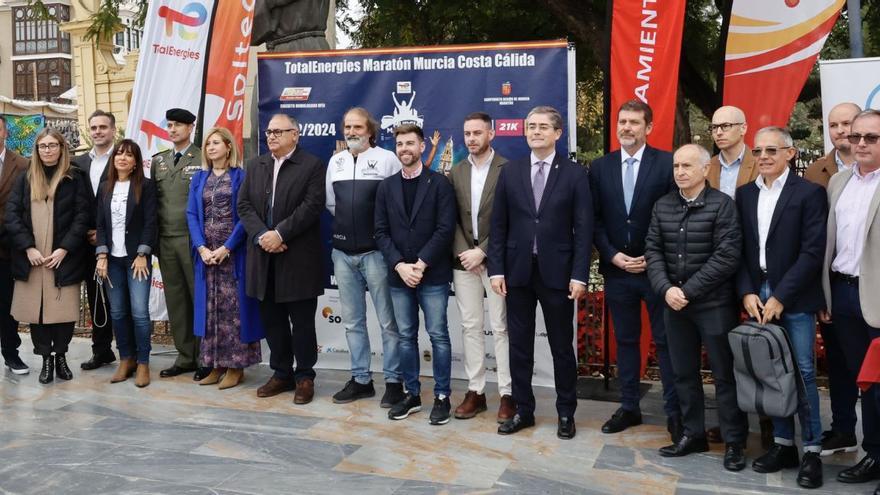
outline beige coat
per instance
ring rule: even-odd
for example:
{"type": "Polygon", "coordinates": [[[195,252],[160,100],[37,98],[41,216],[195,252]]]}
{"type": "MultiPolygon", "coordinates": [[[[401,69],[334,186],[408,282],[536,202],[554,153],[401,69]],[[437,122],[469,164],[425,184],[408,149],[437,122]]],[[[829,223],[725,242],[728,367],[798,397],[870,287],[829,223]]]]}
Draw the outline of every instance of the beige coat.
{"type": "MultiPolygon", "coordinates": [[[[11,311],[11,315],[20,322],[48,324],[74,322],[79,318],[80,284],[59,287],[55,286],[54,271],[42,266],[32,267],[27,281],[15,281],[11,311]],[[42,321],[40,321],[40,312],[42,306],[42,321]]],[[[33,230],[36,247],[44,257],[51,254],[53,242],[53,200],[32,200],[31,206],[33,230]]]]}

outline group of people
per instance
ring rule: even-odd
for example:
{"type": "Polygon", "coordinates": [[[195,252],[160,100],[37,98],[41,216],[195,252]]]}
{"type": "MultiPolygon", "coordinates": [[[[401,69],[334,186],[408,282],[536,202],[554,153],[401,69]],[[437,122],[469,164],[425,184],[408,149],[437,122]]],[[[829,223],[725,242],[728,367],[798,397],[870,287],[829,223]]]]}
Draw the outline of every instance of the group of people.
{"type": "MultiPolygon", "coordinates": [[[[313,398],[317,347],[315,315],[324,282],[320,217],[325,208],[332,214],[332,260],[351,359],[351,379],[331,398],[336,404],[374,397],[366,299],[368,292],[381,330],[384,389],[380,404],[395,421],[421,411],[419,309],[432,347],[434,398],[428,421],[436,426],[487,411],[484,314],[488,312],[497,370],[499,434],[510,435],[535,425],[535,399],[532,390],[536,309],[541,304],[553,361],[559,438],[574,438],[577,366],[572,342],[574,302],[586,294],[592,248],[597,250],[618,351],[621,406],[602,427],[602,433],[615,434],[642,423],[639,404],[641,305],[646,304],[659,364],[670,443],[659,455],[677,457],[708,450],[701,375],[701,347],[705,347],[715,383],[725,468],[736,472],[746,466],[747,416],[739,409],[728,332],[739,324],[742,311],[760,323],[780,322],[790,337],[809,406],[801,413],[802,457],[795,445],[794,418],[772,418],[773,445],[751,465],[762,474],[799,466],[797,484],[810,488],[823,485],[821,455],[856,450],[856,377],[871,339],[880,336],[880,315],[869,294],[880,287],[880,143],[880,112],[845,103],[832,109],[827,126],[835,149],[800,177],[789,166],[797,151],[787,130],[771,126],[756,131],[753,148],[746,145],[747,117],[736,107],[722,107],[713,115],[710,131],[720,153],[714,157],[700,145],[688,144],[669,154],[646,144],[653,127],[652,108],[635,99],[617,109],[616,134],[621,148],[582,168],[555,150],[564,130],[561,114],[551,107],[534,107],[524,120],[529,156],[510,161],[494,151],[492,117],[479,111],[463,118],[463,137],[469,153],[446,177],[424,165],[425,137],[421,127],[405,124],[394,129],[395,153],[378,147],[379,123],[365,108],[352,108],[341,118],[346,148],[325,162],[299,147],[299,124],[290,114],[273,115],[264,131],[269,152],[244,164],[228,130],[208,129],[201,150],[190,142],[195,115],[173,108],[166,115],[172,148],[153,157],[148,180],[138,145],[127,139],[114,145],[114,116],[98,110],[89,119],[93,150],[72,160],[63,137],[51,128],[40,132],[29,164],[6,149],[0,155],[0,208],[5,208],[0,255],[0,303],[2,351],[12,372],[28,372],[17,354],[16,320],[30,323],[35,352],[44,357],[40,382],[73,377],[65,358],[77,314],[80,281],[86,279],[94,319],[93,357],[81,366],[90,370],[116,360],[109,345],[115,332],[121,362],[111,381],[149,385],[150,321],[147,305],[153,252],[158,251],[178,359],[160,377],[192,372],[200,384],[238,385],[245,368],[260,361],[260,339],[267,338],[272,377],[256,391],[259,398],[294,390],[294,404],[308,404],[313,398]],[[461,318],[467,393],[453,410],[451,402],[451,347],[446,312],[451,283],[461,318]],[[822,431],[814,364],[817,316],[829,358],[832,410],[831,430],[822,431]]],[[[880,395],[871,388],[861,396],[864,459],[837,475],[840,481],[854,483],[880,479],[880,395]]]]}

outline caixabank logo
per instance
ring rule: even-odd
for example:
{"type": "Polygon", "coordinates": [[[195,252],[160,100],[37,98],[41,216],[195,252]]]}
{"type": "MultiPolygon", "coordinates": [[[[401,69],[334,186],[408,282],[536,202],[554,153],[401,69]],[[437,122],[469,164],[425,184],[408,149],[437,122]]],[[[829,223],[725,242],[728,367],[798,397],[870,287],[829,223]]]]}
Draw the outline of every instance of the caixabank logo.
{"type": "Polygon", "coordinates": [[[165,33],[166,37],[174,37],[175,27],[177,27],[177,35],[184,40],[195,40],[198,36],[198,32],[187,29],[200,26],[208,20],[208,12],[206,7],[200,3],[196,2],[191,2],[186,5],[179,11],[166,6],[159,7],[158,16],[165,20],[165,33]]]}

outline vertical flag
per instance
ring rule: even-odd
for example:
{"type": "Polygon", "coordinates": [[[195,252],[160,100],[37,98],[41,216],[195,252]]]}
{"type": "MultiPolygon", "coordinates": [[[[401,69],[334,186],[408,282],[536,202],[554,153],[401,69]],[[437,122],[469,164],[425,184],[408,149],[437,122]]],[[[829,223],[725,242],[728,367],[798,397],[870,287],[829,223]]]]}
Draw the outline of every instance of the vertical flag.
{"type": "Polygon", "coordinates": [[[725,105],[733,105],[743,110],[749,123],[746,142],[751,143],[755,132],[765,126],[786,126],[796,101],[826,39],[837,19],[845,0],[733,0],[730,14],[725,20],[727,33],[723,84],[723,101],[725,105]]]}
{"type": "Polygon", "coordinates": [[[686,0],[612,0],[610,70],[605,72],[610,79],[610,105],[606,107],[606,130],[609,134],[611,151],[620,148],[614,131],[617,110],[624,102],[637,98],[650,105],[654,115],[654,129],[647,141],[656,148],[668,150],[672,148],[681,46],[686,0]]]}

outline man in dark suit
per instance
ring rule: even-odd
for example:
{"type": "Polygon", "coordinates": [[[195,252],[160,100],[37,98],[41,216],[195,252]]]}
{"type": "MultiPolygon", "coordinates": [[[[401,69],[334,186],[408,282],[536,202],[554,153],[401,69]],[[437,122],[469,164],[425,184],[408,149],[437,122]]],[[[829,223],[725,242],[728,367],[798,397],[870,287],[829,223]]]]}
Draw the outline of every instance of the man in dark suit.
{"type": "Polygon", "coordinates": [[[419,373],[420,361],[418,342],[418,309],[422,308],[426,329],[432,343],[432,361],[435,384],[433,406],[429,419],[432,425],[447,424],[450,419],[450,401],[451,347],[446,316],[449,296],[449,284],[452,280],[452,259],[451,252],[457,213],[454,192],[446,177],[423,166],[422,158],[425,148],[423,130],[416,125],[401,125],[395,129],[396,154],[402,165],[401,171],[383,180],[376,193],[375,222],[376,241],[389,267],[389,282],[393,307],[399,331],[400,368],[405,382],[406,394],[403,400],[393,406],[388,413],[389,419],[400,420],[421,409],[419,373]]]}
{"type": "Polygon", "coordinates": [[[753,151],[760,174],[757,180],[738,188],[736,199],[743,229],[743,261],[738,269],[737,288],[745,309],[751,317],[762,323],[778,320],[787,331],[792,343],[798,367],[806,386],[809,411],[800,411],[804,456],[801,464],[794,441],[794,417],[774,418],[774,442],[768,452],[753,462],[753,469],[758,472],[767,473],[800,466],[797,483],[804,488],[816,488],[822,485],[820,404],[816,384],[814,363],[815,357],[816,313],[824,307],[820,276],[826,238],[827,198],[822,188],[799,177],[790,171],[789,163],[796,153],[790,133],[778,127],[768,127],[757,131],[753,151]]]}
{"type": "MultiPolygon", "coordinates": [[[[30,373],[27,365],[21,360],[18,350],[21,344],[21,340],[18,334],[18,322],[10,315],[14,283],[12,276],[8,242],[6,238],[5,222],[0,222],[0,348],[6,367],[15,374],[23,375],[30,373]]],[[[6,147],[6,140],[8,133],[6,119],[0,114],[0,219],[4,215],[6,203],[13,185],[18,176],[28,168],[29,161],[6,147]]]]}
{"type": "Polygon", "coordinates": [[[595,244],[600,256],[599,270],[604,276],[605,299],[611,313],[617,347],[618,378],[621,391],[621,406],[602,427],[603,433],[616,433],[642,423],[640,408],[639,384],[641,363],[641,301],[647,305],[663,388],[664,408],[667,418],[667,428],[674,442],[681,436],[681,416],[667,344],[663,315],[663,297],[653,291],[646,275],[645,240],[654,202],[674,188],[671,154],[648,146],[645,141],[652,130],[652,109],[641,100],[630,100],[622,105],[618,113],[617,134],[622,148],[591,163],[589,176],[596,219],[595,244]]]}
{"type": "Polygon", "coordinates": [[[574,333],[574,301],[585,295],[589,277],[593,224],[592,202],[586,170],[557,153],[555,146],[563,133],[563,121],[558,111],[551,107],[539,106],[531,110],[526,119],[526,138],[531,151],[529,157],[509,162],[502,171],[497,184],[492,216],[489,249],[489,273],[493,291],[506,297],[513,398],[517,405],[517,413],[498,428],[498,434],[511,434],[534,425],[535,400],[531,384],[533,372],[536,304],[541,303],[553,360],[558,424],[557,437],[564,439],[573,438],[576,432],[575,425],[577,365],[572,342],[574,333]]]}
{"type": "Polygon", "coordinates": [[[325,204],[325,165],[316,157],[298,147],[299,133],[298,123],[293,117],[279,113],[271,118],[265,133],[270,153],[249,160],[246,168],[247,172],[238,200],[238,212],[248,234],[246,274],[246,293],[261,301],[260,308],[270,352],[270,365],[275,374],[257,392],[258,397],[269,397],[295,388],[294,404],[307,404],[313,399],[317,346],[315,319],[318,296],[323,294],[324,275],[322,259],[323,248],[320,232],[320,216],[325,204]]]}
{"type": "MultiPolygon", "coordinates": [[[[87,236],[90,245],[95,246],[96,227],[97,193],[100,186],[106,179],[109,157],[112,151],[116,133],[115,116],[111,113],[98,109],[90,115],[88,121],[89,133],[93,146],[91,150],[74,158],[71,163],[84,171],[89,180],[89,194],[91,209],[89,213],[89,225],[87,236]]],[[[109,312],[109,297],[103,285],[97,284],[94,276],[95,268],[95,256],[89,256],[86,283],[88,298],[92,319],[92,358],[80,364],[83,370],[92,370],[117,360],[111,348],[113,337],[112,321],[109,312]]]]}

